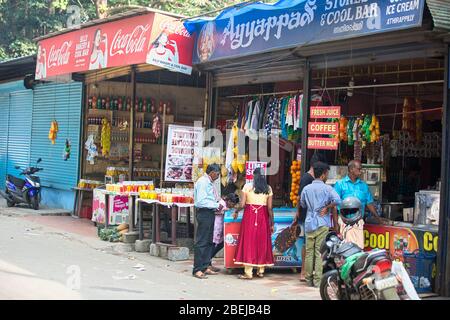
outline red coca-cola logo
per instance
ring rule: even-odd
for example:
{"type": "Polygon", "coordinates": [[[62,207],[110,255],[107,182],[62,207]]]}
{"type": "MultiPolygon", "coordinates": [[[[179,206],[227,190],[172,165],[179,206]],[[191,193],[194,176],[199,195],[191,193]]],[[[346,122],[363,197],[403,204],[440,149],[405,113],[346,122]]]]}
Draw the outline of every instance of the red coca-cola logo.
{"type": "Polygon", "coordinates": [[[145,36],[150,27],[149,23],[145,26],[141,25],[137,26],[131,33],[122,34],[122,29],[119,29],[116,33],[113,39],[110,50],[110,57],[118,54],[127,54],[141,52],[144,50],[144,46],[146,42],[147,37],[145,36]]]}
{"type": "Polygon", "coordinates": [[[72,41],[65,41],[60,48],[56,49],[55,50],[55,45],[52,46],[48,57],[48,68],[64,65],[68,64],[70,56],[70,49],[72,45],[72,41]]]}
{"type": "Polygon", "coordinates": [[[173,34],[177,34],[188,38],[190,37],[190,35],[182,23],[177,23],[173,21],[169,20],[165,20],[160,23],[160,30],[164,31],[168,31],[173,34]]]}

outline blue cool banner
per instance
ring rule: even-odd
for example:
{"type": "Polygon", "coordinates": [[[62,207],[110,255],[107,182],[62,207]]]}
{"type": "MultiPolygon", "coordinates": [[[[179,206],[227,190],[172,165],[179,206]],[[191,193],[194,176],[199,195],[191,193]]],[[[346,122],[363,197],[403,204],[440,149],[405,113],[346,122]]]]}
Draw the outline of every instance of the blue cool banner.
{"type": "Polygon", "coordinates": [[[188,20],[184,23],[187,30],[191,33],[196,33],[193,62],[199,63],[234,57],[238,57],[268,51],[343,39],[421,26],[425,0],[281,0],[274,4],[255,3],[245,6],[231,8],[223,11],[216,18],[201,18],[188,20]]]}

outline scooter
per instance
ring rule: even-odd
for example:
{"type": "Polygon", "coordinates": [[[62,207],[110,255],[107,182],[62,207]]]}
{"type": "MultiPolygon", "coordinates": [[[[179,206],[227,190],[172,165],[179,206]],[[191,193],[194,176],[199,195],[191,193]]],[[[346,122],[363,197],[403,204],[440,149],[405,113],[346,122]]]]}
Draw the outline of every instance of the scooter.
{"type": "MultiPolygon", "coordinates": [[[[24,203],[28,204],[33,210],[38,210],[41,198],[41,189],[40,178],[34,175],[36,173],[43,170],[43,168],[38,168],[37,164],[43,160],[39,158],[36,163],[36,167],[29,167],[23,170],[20,174],[25,176],[25,179],[18,178],[11,175],[7,175],[6,180],[6,187],[5,191],[0,190],[0,195],[6,199],[7,205],[8,207],[12,207],[17,204],[24,203]]],[[[14,167],[19,170],[22,169],[18,166],[14,167]]]]}
{"type": "Polygon", "coordinates": [[[320,286],[320,295],[323,300],[400,300],[403,292],[400,279],[391,272],[392,262],[388,254],[385,250],[373,250],[369,252],[365,252],[355,244],[341,240],[335,232],[329,232],[320,248],[324,270],[320,286]]]}

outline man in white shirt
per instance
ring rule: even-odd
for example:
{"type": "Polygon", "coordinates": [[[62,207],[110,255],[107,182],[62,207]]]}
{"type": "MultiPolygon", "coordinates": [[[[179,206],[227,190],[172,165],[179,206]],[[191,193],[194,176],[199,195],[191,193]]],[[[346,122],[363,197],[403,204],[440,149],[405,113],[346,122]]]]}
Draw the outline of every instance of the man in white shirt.
{"type": "Polygon", "coordinates": [[[214,247],[213,239],[215,215],[215,211],[219,211],[223,208],[219,203],[220,198],[217,191],[212,183],[219,178],[220,172],[220,167],[216,164],[212,164],[207,167],[206,174],[197,181],[194,188],[194,204],[196,208],[197,227],[196,234],[196,239],[194,249],[194,261],[193,276],[200,279],[207,279],[206,274],[213,275],[218,274],[218,272],[214,271],[210,266],[211,255],[214,247]]]}

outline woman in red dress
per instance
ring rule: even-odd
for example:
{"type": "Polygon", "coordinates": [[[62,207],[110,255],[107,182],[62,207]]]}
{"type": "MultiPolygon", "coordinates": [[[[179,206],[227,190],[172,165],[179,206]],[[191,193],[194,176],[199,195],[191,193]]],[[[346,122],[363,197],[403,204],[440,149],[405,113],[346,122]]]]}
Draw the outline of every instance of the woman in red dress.
{"type": "MultiPolygon", "coordinates": [[[[262,175],[261,168],[256,168],[253,174],[254,176],[253,183],[244,185],[242,192],[240,208],[244,207],[244,212],[241,224],[240,235],[234,261],[237,264],[243,264],[245,273],[239,276],[240,279],[253,279],[253,268],[257,267],[257,276],[262,278],[264,275],[265,266],[273,266],[274,262],[272,250],[271,235],[273,232],[274,219],[273,218],[272,199],[273,193],[271,188],[267,183],[265,177],[262,175]]],[[[236,219],[238,214],[239,208],[233,213],[233,218],[236,219]]]]}

